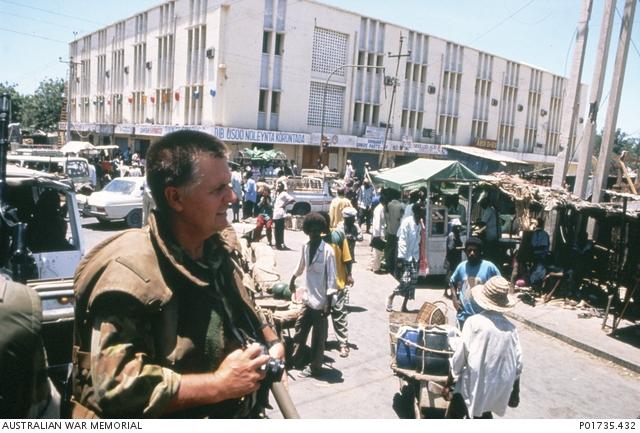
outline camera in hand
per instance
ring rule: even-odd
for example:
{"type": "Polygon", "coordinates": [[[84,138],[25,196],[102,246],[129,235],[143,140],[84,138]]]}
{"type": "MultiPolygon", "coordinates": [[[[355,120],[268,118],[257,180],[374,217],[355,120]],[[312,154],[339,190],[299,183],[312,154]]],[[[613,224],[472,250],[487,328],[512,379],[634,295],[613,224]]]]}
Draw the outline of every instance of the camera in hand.
{"type": "MultiPolygon", "coordinates": [[[[281,380],[283,373],[285,369],[285,362],[279,359],[274,358],[270,357],[266,364],[264,364],[262,368],[266,374],[264,381],[269,382],[267,383],[278,382],[281,380]]],[[[266,346],[262,346],[262,352],[267,355],[269,354],[266,346]]]]}

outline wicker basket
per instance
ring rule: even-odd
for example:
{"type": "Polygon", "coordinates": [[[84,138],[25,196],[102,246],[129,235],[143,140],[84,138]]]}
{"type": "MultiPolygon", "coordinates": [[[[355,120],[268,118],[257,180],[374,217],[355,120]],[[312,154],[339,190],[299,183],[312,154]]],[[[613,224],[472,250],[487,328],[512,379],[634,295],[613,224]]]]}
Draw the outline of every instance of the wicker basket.
{"type": "Polygon", "coordinates": [[[442,325],[447,324],[446,308],[446,304],[439,301],[435,303],[428,302],[424,302],[418,313],[416,321],[419,326],[427,327],[431,326],[442,325]],[[444,307],[444,311],[440,306],[444,307]]]}

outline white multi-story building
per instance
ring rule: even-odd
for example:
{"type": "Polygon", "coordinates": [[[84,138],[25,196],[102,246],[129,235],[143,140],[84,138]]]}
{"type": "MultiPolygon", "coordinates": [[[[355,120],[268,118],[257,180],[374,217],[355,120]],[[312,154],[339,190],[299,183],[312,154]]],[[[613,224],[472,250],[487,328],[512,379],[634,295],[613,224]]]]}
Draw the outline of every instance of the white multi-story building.
{"type": "MultiPolygon", "coordinates": [[[[348,157],[357,164],[366,160],[376,166],[388,127],[387,151],[396,163],[424,155],[441,155],[446,152],[440,145],[481,146],[528,161],[552,161],[558,152],[566,79],[542,70],[423,33],[310,0],[171,0],[69,43],[72,61],[71,110],[72,127],[76,135],[90,135],[95,144],[117,144],[120,148],[145,152],[148,145],[166,132],[185,127],[205,130],[224,140],[235,153],[246,146],[281,149],[301,167],[314,166],[320,151],[320,130],[329,138],[329,167],[341,168],[348,157]],[[388,56],[399,51],[401,37],[403,57],[388,56]],[[398,80],[393,79],[399,57],[398,80]],[[394,81],[397,90],[392,105],[394,81]]],[[[582,85],[582,107],[587,95],[582,85]]]]}

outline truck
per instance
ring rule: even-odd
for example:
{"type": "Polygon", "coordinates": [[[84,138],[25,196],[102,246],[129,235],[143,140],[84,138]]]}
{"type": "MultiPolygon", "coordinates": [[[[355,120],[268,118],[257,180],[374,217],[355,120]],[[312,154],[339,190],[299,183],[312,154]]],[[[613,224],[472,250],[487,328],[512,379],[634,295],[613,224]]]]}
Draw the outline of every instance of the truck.
{"type": "Polygon", "coordinates": [[[49,373],[55,383],[61,390],[68,374],[71,357],[74,313],[73,278],[76,268],[84,254],[84,244],[82,236],[80,215],[72,180],[66,177],[7,164],[8,129],[6,124],[2,124],[10,110],[10,101],[7,94],[3,94],[0,106],[0,272],[7,278],[30,287],[37,292],[42,302],[42,335],[50,368],[49,373]]]}
{"type": "Polygon", "coordinates": [[[295,215],[304,215],[310,212],[328,211],[332,200],[336,195],[336,190],[340,185],[335,173],[318,170],[303,170],[301,176],[288,177],[287,184],[288,193],[295,199],[295,203],[287,207],[287,211],[295,215]]]}

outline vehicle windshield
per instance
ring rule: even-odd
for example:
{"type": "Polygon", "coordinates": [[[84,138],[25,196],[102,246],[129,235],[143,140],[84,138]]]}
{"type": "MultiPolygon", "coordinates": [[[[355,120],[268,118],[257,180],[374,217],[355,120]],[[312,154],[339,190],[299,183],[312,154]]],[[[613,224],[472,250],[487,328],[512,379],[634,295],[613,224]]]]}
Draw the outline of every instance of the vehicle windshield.
{"type": "Polygon", "coordinates": [[[89,177],[89,171],[88,164],[84,161],[70,160],[66,162],[67,172],[68,176],[72,178],[89,177]]]}
{"type": "Polygon", "coordinates": [[[102,190],[106,191],[123,194],[131,194],[135,187],[135,182],[122,179],[114,179],[102,190]]]}

